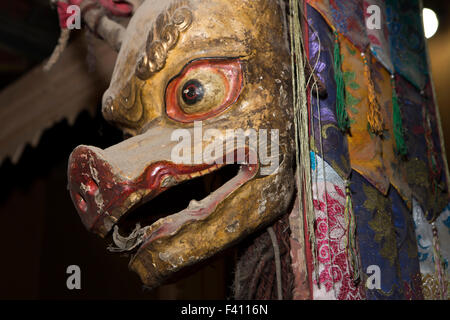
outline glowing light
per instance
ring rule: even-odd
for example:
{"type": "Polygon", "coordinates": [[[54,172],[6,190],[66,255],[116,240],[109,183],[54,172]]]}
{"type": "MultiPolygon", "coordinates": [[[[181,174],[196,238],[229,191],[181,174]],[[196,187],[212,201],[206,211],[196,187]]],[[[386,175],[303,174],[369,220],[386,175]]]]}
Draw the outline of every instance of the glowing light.
{"type": "Polygon", "coordinates": [[[427,39],[432,37],[436,32],[438,28],[439,24],[439,22],[436,13],[432,10],[424,7],[423,12],[423,20],[425,35],[427,39]]]}

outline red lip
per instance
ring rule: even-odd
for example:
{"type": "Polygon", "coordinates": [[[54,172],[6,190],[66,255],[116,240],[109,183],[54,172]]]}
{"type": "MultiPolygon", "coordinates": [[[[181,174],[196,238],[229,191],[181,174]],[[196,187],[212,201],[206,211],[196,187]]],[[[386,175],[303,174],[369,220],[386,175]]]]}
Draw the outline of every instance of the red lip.
{"type": "MultiPolygon", "coordinates": [[[[108,234],[121,217],[134,207],[152,199],[172,186],[186,180],[190,180],[195,176],[201,176],[225,166],[222,164],[179,165],[168,161],[161,161],[150,164],[137,179],[131,180],[124,179],[121,175],[115,173],[110,164],[102,158],[101,153],[90,147],[80,146],[74,150],[69,160],[68,172],[70,193],[79,215],[83,223],[88,230],[104,237],[108,234]]],[[[243,174],[241,179],[249,180],[257,171],[257,165],[250,165],[243,167],[248,169],[251,174],[243,174]]],[[[237,184],[246,182],[236,179],[237,184]]]]}

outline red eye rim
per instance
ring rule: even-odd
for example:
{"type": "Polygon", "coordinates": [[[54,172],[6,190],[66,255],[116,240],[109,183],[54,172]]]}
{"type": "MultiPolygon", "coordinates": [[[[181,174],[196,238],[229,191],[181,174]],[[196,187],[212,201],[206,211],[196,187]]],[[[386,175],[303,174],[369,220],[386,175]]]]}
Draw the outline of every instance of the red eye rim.
{"type": "Polygon", "coordinates": [[[201,121],[217,115],[227,109],[236,102],[239,97],[242,90],[243,82],[243,76],[242,65],[239,59],[204,59],[200,60],[196,60],[188,64],[179,75],[172,79],[166,89],[166,112],[169,118],[176,121],[184,123],[191,123],[195,121],[201,121]],[[184,112],[179,105],[177,93],[180,86],[188,73],[199,68],[206,68],[223,75],[227,86],[227,92],[224,99],[220,105],[206,112],[189,114],[184,112]]]}

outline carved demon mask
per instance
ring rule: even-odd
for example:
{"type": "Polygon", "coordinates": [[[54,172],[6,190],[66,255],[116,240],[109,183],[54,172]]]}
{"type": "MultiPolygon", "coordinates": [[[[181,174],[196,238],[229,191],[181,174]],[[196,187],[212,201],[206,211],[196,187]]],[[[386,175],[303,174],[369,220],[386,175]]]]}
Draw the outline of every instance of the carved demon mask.
{"type": "Polygon", "coordinates": [[[292,200],[294,180],[293,176],[294,132],[292,108],[291,60],[284,8],[278,1],[260,0],[195,0],[185,1],[153,0],[142,4],[131,19],[116,64],[110,87],[104,95],[102,112],[105,118],[122,129],[131,138],[104,150],[88,146],[78,146],[70,157],[68,170],[70,194],[85,227],[103,237],[111,236],[115,244],[111,251],[127,252],[131,254],[130,268],[138,273],[145,285],[155,287],[179,271],[205,259],[234,244],[260,227],[267,225],[286,212],[292,200]],[[200,192],[201,186],[212,180],[215,173],[223,179],[206,194],[200,192]],[[192,200],[182,207],[182,195],[170,191],[184,187],[185,194],[193,194],[192,200]],[[169,213],[164,208],[179,208],[169,213]]]}

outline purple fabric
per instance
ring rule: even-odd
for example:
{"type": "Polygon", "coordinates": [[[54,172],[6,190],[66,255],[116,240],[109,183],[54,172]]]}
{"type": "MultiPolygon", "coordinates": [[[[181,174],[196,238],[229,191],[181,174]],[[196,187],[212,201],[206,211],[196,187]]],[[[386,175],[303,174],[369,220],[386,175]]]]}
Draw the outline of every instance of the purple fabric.
{"type": "Polygon", "coordinates": [[[348,155],[347,140],[338,127],[336,117],[336,85],[334,80],[333,59],[333,55],[332,50],[334,41],[333,34],[327,23],[317,11],[309,5],[307,8],[307,15],[309,30],[309,62],[313,68],[315,66],[315,73],[326,87],[327,92],[327,96],[322,98],[317,99],[313,92],[311,94],[310,105],[313,116],[312,129],[314,135],[317,152],[321,157],[323,148],[323,158],[338,172],[345,178],[350,172],[349,159],[348,155]],[[320,51],[319,48],[319,38],[320,40],[320,51]],[[318,110],[320,108],[320,118],[318,110]],[[322,130],[322,139],[320,132],[322,130]]]}

